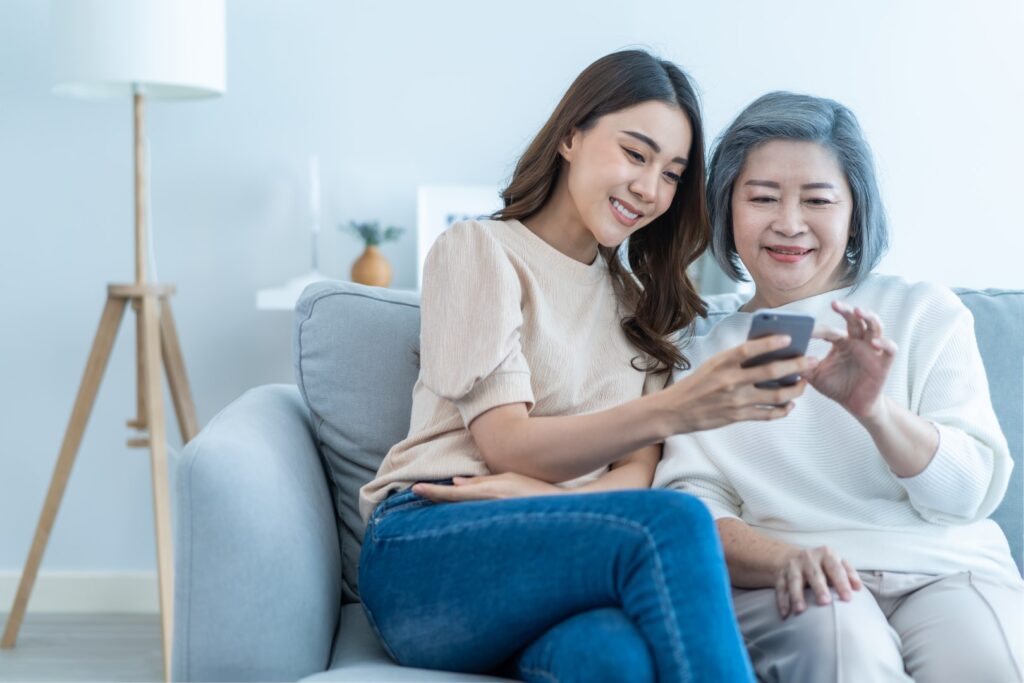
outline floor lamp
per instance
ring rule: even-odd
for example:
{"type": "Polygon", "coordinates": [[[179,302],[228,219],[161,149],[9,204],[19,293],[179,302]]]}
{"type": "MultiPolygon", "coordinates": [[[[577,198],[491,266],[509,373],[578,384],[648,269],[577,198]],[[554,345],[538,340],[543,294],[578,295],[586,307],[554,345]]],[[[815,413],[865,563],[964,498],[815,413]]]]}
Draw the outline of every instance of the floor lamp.
{"type": "Polygon", "coordinates": [[[165,418],[160,367],[165,368],[183,442],[189,441],[197,432],[196,416],[170,306],[174,285],[150,282],[146,269],[148,185],[144,138],[144,104],[147,99],[183,99],[215,96],[223,92],[225,79],[225,2],[221,0],[51,0],[55,93],[88,98],[129,97],[133,99],[135,247],[135,281],[129,284],[108,284],[106,303],[78,392],[34,537],[0,645],[6,649],[14,646],[43,554],[124,313],[129,301],[136,315],[137,415],[127,425],[145,434],[128,440],[129,447],[149,448],[151,459],[165,680],[169,680],[173,617],[173,566],[165,418]]]}

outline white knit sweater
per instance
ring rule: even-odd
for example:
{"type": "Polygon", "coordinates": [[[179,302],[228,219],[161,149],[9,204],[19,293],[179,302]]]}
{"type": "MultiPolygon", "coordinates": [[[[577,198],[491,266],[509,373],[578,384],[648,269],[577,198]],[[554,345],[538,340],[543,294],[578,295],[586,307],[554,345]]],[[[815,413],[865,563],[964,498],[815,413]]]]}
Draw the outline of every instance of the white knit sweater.
{"type": "MultiPolygon", "coordinates": [[[[767,536],[803,547],[830,546],[860,569],[944,574],[965,570],[997,574],[1016,572],[1003,531],[986,517],[998,506],[1006,490],[1013,463],[993,410],[970,312],[949,289],[925,283],[910,283],[898,277],[873,275],[854,288],[841,289],[788,304],[776,310],[813,315],[818,323],[845,330],[844,320],[829,307],[835,299],[876,312],[899,349],[883,390],[888,397],[937,425],[941,443],[931,463],[918,475],[901,479],[891,471],[866,430],[840,406],[809,386],[788,417],[770,423],[748,422],[669,439],[653,485],[686,491],[702,499],[716,518],[737,517],[767,536]]],[[[715,353],[743,343],[753,314],[736,311],[697,337],[684,351],[695,368],[715,353]]],[[[808,353],[823,358],[830,348],[826,341],[812,340],[808,353]]]]}

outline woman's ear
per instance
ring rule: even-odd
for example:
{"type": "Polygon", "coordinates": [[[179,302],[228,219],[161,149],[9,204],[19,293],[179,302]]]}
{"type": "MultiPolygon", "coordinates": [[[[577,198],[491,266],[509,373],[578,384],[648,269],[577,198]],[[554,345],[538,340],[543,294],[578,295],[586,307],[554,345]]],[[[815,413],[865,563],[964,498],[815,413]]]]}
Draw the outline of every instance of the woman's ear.
{"type": "Polygon", "coordinates": [[[562,141],[559,145],[559,154],[567,161],[571,162],[578,145],[581,134],[577,128],[573,128],[567,136],[562,141]]]}

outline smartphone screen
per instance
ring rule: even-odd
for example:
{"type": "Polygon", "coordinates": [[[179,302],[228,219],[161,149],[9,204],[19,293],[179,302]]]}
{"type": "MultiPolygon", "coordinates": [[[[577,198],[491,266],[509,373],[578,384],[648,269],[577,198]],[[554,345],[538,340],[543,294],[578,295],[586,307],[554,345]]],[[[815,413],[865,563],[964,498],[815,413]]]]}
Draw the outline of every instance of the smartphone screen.
{"type": "MultiPolygon", "coordinates": [[[[777,360],[794,358],[805,355],[814,326],[815,319],[811,316],[760,310],[754,313],[747,339],[754,339],[775,335],[788,335],[792,341],[787,347],[752,358],[742,363],[740,367],[753,367],[777,360]]],[[[799,381],[799,375],[793,374],[781,378],[755,383],[756,388],[772,389],[795,384],[799,381]]]]}

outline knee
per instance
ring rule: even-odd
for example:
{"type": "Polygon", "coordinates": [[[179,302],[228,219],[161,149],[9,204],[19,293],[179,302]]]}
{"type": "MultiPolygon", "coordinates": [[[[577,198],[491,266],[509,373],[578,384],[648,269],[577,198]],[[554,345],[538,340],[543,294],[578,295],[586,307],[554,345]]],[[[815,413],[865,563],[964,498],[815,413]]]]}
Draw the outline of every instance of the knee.
{"type": "Polygon", "coordinates": [[[680,555],[685,562],[703,565],[716,565],[724,561],[716,525],[707,507],[696,497],[681,492],[668,490],[651,491],[644,520],[647,531],[661,553],[669,555],[680,555]]]}
{"type": "MultiPolygon", "coordinates": [[[[966,632],[954,641],[943,641],[912,644],[907,653],[907,666],[915,681],[922,683],[941,683],[954,680],[975,681],[1023,681],[1024,671],[1018,661],[1021,652],[1015,654],[1013,645],[1002,639],[978,639],[966,632]],[[948,646],[952,642],[958,643],[959,647],[948,646]]],[[[1021,648],[1021,644],[1016,644],[1017,649],[1021,648]]]]}
{"type": "Polygon", "coordinates": [[[653,533],[673,533],[677,535],[683,530],[693,533],[716,534],[714,521],[707,507],[697,498],[691,495],[677,491],[662,489],[631,492],[630,506],[635,510],[635,517],[653,533]]]}
{"type": "Polygon", "coordinates": [[[877,607],[872,595],[865,590],[855,591],[850,601],[841,601],[834,589],[831,593],[831,602],[825,605],[818,605],[812,590],[805,589],[806,610],[801,615],[791,615],[792,619],[806,620],[801,627],[801,641],[810,651],[831,652],[841,649],[852,653],[865,654],[876,646],[879,632],[891,631],[886,620],[877,607]]]}
{"type": "Polygon", "coordinates": [[[903,666],[898,639],[877,607],[872,596],[865,590],[855,592],[851,602],[840,601],[836,594],[832,593],[832,603],[818,606],[809,590],[806,596],[808,607],[804,613],[788,617],[799,624],[799,639],[795,651],[801,678],[805,680],[845,679],[854,680],[871,672],[870,677],[881,676],[880,680],[903,680],[903,666]]]}
{"type": "Polygon", "coordinates": [[[714,519],[705,504],[696,497],[679,491],[665,490],[657,492],[662,500],[661,504],[673,520],[685,524],[710,528],[714,529],[714,519]]]}
{"type": "Polygon", "coordinates": [[[725,572],[724,559],[715,524],[709,511],[700,500],[688,494],[669,490],[643,490],[615,494],[616,527],[626,521],[628,529],[629,548],[636,553],[636,558],[647,558],[655,554],[666,567],[685,567],[691,581],[703,576],[717,580],[725,572]]]}

